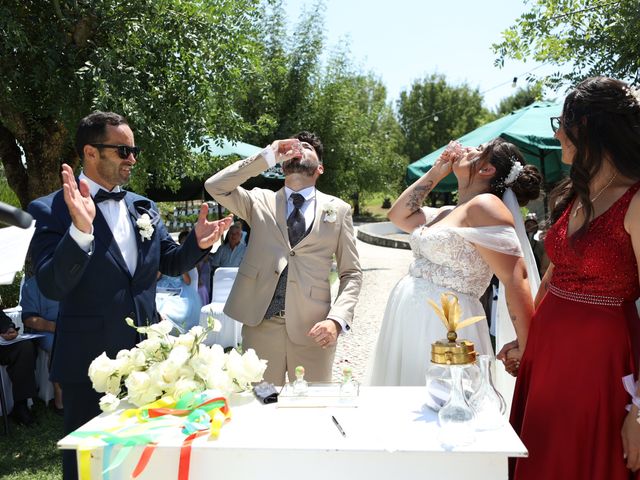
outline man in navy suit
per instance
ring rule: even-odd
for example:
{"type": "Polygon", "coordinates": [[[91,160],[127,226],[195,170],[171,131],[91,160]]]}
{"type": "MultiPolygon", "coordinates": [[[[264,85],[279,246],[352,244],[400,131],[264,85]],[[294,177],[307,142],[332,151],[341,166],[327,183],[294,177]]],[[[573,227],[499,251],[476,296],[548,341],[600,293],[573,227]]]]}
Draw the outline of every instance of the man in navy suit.
{"type": "MultiPolygon", "coordinates": [[[[104,352],[113,359],[121,349],[130,349],[140,340],[136,331],[125,324],[125,318],[130,317],[140,326],[155,323],[158,319],[155,307],[156,277],[158,271],[175,277],[193,268],[230,225],[231,218],[212,222],[207,220],[208,207],[203,203],[197,224],[182,246],[173,240],[163,224],[157,207],[151,200],[131,192],[126,192],[119,187],[127,182],[140,150],[135,145],[133,133],[125,118],[115,113],[95,112],[81,120],[76,133],[76,150],[83,162],[83,171],[77,180],[68,164],[62,166],[62,189],[32,202],[28,209],[37,223],[31,247],[38,285],[45,296],[61,303],[52,358],[51,379],[60,383],[64,394],[64,431],[69,433],[99,414],[99,394],[92,389],[88,374],[88,368],[92,360],[104,352]]],[[[74,451],[66,451],[63,455],[64,479],[78,478],[74,451]]]]}

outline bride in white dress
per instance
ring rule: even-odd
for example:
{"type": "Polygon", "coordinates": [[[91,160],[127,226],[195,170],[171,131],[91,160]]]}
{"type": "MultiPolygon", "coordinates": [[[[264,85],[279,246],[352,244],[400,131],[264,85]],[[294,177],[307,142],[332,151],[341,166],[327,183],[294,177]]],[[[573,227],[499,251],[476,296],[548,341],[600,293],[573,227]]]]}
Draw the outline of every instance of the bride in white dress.
{"type": "MultiPolygon", "coordinates": [[[[389,212],[389,219],[400,228],[410,233],[410,243],[414,256],[409,272],[393,289],[388,300],[369,375],[369,383],[373,385],[406,386],[425,386],[425,374],[430,362],[431,343],[446,337],[446,329],[426,300],[431,299],[439,304],[441,293],[449,291],[457,294],[462,312],[462,319],[484,314],[479,298],[487,288],[493,273],[497,276],[505,293],[511,319],[521,348],[526,344],[529,321],[533,312],[532,297],[528,278],[537,275],[537,271],[528,273],[521,246],[513,225],[521,226],[525,247],[530,249],[518,207],[539,196],[541,178],[534,166],[524,164],[522,156],[515,146],[500,138],[477,148],[463,147],[453,141],[427,173],[402,193],[389,212]],[[452,170],[458,181],[458,205],[438,208],[421,207],[426,195],[452,170]]],[[[480,321],[458,331],[458,338],[473,341],[478,354],[493,354],[487,322],[480,321]]]]}

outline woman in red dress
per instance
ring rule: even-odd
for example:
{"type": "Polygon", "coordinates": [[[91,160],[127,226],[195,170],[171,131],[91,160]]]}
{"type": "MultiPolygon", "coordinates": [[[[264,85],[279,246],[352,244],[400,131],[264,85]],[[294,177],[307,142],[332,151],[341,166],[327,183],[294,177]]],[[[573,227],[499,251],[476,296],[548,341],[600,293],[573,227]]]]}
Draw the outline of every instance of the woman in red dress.
{"type": "Polygon", "coordinates": [[[550,120],[562,147],[562,161],[572,165],[569,178],[557,188],[545,244],[551,264],[544,277],[536,301],[537,309],[532,319],[526,348],[522,358],[515,342],[504,347],[499,356],[517,379],[510,421],[529,451],[529,457],[517,460],[511,467],[514,480],[544,479],[581,480],[626,480],[635,478],[640,465],[640,422],[638,406],[632,404],[629,411],[625,408],[633,400],[623,387],[622,378],[630,374],[637,380],[640,324],[634,301],[640,296],[638,267],[640,256],[640,94],[622,82],[604,77],[594,77],[583,81],[566,98],[561,117],[550,120]]]}

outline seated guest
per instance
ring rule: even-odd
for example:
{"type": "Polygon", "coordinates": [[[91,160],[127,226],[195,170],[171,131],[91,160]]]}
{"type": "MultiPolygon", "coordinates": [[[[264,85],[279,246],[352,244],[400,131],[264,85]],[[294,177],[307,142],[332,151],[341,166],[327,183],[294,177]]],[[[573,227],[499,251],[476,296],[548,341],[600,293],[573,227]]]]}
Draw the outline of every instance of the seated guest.
{"type": "MultiPolygon", "coordinates": [[[[157,297],[156,302],[156,307],[158,312],[162,317],[171,321],[181,329],[187,331],[194,326],[199,324],[200,311],[202,307],[202,303],[198,291],[198,272],[196,266],[189,271],[175,277],[159,274],[157,285],[158,290],[167,289],[175,289],[178,294],[166,296],[157,297]]],[[[179,233],[178,241],[182,246],[189,233],[188,231],[183,231],[179,233]]]]}
{"type": "MultiPolygon", "coordinates": [[[[35,349],[32,341],[19,341],[8,345],[0,345],[0,365],[7,367],[7,372],[12,384],[14,406],[12,416],[17,423],[27,426],[31,426],[35,420],[27,404],[28,399],[35,396],[36,392],[35,373],[35,349]]],[[[6,341],[14,340],[18,335],[18,329],[4,311],[0,310],[0,337],[6,341]]]]}
{"type": "MultiPolygon", "coordinates": [[[[20,305],[22,309],[22,320],[25,327],[25,331],[39,333],[44,335],[36,340],[38,346],[45,351],[51,354],[52,352],[56,322],[58,316],[59,306],[58,302],[47,298],[40,291],[37,284],[35,276],[32,275],[29,258],[27,260],[25,270],[25,279],[21,291],[20,305]]],[[[61,414],[63,410],[62,390],[57,382],[54,382],[54,408],[55,412],[61,414]]]]}
{"type": "Polygon", "coordinates": [[[209,280],[211,276],[211,267],[209,261],[209,253],[203,257],[203,258],[196,266],[197,271],[198,275],[198,291],[202,304],[205,305],[211,302],[211,293],[209,288],[210,284],[209,280]]]}
{"type": "Polygon", "coordinates": [[[213,270],[219,267],[239,267],[245,254],[247,246],[242,240],[242,228],[240,223],[236,221],[229,229],[226,235],[224,243],[212,254],[210,256],[210,264],[213,270]]]}

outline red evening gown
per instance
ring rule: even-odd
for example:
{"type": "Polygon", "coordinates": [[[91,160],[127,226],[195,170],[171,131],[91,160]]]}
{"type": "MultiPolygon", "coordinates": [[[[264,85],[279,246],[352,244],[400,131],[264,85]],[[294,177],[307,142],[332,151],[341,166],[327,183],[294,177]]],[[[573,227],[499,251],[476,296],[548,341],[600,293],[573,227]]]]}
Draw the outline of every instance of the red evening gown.
{"type": "Polygon", "coordinates": [[[545,246],[554,268],[548,291],[535,313],[516,383],[510,421],[529,451],[529,457],[516,460],[513,475],[514,480],[621,480],[638,479],[624,465],[621,430],[626,414],[625,406],[631,401],[622,384],[622,377],[637,371],[639,321],[635,303],[640,294],[638,270],[630,238],[624,228],[623,221],[632,197],[640,188],[640,182],[632,187],[604,213],[593,220],[585,234],[570,244],[567,232],[571,205],[546,235],[545,246]]]}

